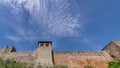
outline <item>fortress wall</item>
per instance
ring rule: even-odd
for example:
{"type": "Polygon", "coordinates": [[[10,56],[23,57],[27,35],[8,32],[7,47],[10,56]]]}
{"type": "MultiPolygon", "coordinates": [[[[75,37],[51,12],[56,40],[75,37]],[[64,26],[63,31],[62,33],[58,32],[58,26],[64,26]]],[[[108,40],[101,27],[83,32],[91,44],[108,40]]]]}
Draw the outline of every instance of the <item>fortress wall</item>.
{"type": "Polygon", "coordinates": [[[106,51],[102,51],[103,56],[105,57],[108,62],[114,60],[113,57],[110,56],[106,51]]]}
{"type": "Polygon", "coordinates": [[[29,64],[34,64],[36,59],[36,55],[34,55],[32,51],[27,51],[29,52],[15,52],[3,54],[4,55],[3,59],[13,59],[17,62],[21,62],[29,64]]]}
{"type": "Polygon", "coordinates": [[[0,51],[0,58],[7,59],[13,59],[17,62],[22,62],[28,64],[35,64],[35,66],[41,65],[44,66],[49,66],[53,65],[53,63],[57,65],[66,65],[70,67],[68,68],[74,68],[72,67],[79,68],[84,68],[84,66],[93,66],[95,68],[107,68],[107,62],[112,60],[114,59],[118,59],[116,60],[120,59],[120,45],[116,44],[115,45],[115,41],[113,42],[111,42],[106,46],[101,50],[103,51],[52,51],[51,46],[52,46],[52,42],[50,41],[38,41],[38,48],[33,51],[17,52],[16,53],[16,49],[13,47],[4,46],[0,51]]]}
{"type": "Polygon", "coordinates": [[[113,42],[111,42],[105,46],[102,50],[107,52],[111,57],[113,57],[114,60],[120,60],[120,47],[116,44],[113,42]]]}
{"type": "Polygon", "coordinates": [[[84,66],[90,65],[94,67],[95,68],[107,68],[107,61],[105,57],[103,56],[102,51],[72,51],[74,52],[70,51],[64,51],[66,52],[60,51],[62,52],[54,52],[54,63],[58,65],[67,65],[71,67],[76,67],[81,68],[79,67],[84,68],[84,66]]]}
{"type": "Polygon", "coordinates": [[[4,58],[6,55],[6,53],[0,53],[0,58],[4,58]]]}

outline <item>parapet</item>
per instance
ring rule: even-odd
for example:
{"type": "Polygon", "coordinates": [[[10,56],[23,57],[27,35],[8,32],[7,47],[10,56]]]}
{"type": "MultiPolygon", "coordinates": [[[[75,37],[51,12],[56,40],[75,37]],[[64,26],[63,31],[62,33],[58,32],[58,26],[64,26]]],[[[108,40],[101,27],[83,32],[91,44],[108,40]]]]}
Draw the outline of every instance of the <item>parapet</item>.
{"type": "Polygon", "coordinates": [[[79,56],[103,56],[103,51],[55,51],[54,54],[65,54],[63,55],[67,54],[69,55],[73,55],[76,56],[74,55],[79,56]]]}

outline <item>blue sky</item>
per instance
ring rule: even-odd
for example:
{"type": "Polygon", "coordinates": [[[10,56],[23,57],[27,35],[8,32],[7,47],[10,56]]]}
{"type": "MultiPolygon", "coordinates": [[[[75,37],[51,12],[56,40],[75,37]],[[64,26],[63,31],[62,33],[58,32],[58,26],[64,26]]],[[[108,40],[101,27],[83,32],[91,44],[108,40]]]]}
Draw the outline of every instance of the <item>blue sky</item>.
{"type": "Polygon", "coordinates": [[[120,40],[120,30],[119,32],[120,26],[120,1],[118,0],[0,0],[0,47],[4,46],[5,45],[11,46],[11,45],[15,46],[18,51],[25,50],[33,50],[38,47],[37,43],[39,39],[40,42],[40,40],[44,41],[49,40],[53,42],[53,50],[99,50],[101,49],[108,43],[112,40],[120,40]]]}

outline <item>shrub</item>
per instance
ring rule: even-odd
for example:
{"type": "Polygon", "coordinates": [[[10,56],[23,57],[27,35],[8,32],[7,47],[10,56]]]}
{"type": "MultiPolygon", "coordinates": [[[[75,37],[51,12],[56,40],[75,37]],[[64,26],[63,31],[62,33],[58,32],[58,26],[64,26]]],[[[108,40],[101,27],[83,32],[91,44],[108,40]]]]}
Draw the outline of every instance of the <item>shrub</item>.
{"type": "MultiPolygon", "coordinates": [[[[26,64],[18,62],[16,62],[12,59],[10,59],[4,60],[0,58],[0,68],[33,68],[33,64],[32,66],[27,66],[26,64]]],[[[37,67],[40,68],[69,68],[67,66],[63,65],[55,65],[51,67],[42,67],[41,65],[37,67]]]]}
{"type": "Polygon", "coordinates": [[[63,65],[55,65],[51,67],[49,68],[69,68],[67,66],[63,65]]]}
{"type": "Polygon", "coordinates": [[[11,59],[4,60],[0,58],[0,68],[33,68],[33,66],[27,66],[27,65],[23,63],[17,62],[16,63],[11,59]]]}
{"type": "Polygon", "coordinates": [[[120,60],[116,61],[110,61],[108,64],[108,68],[120,68],[120,60]]]}
{"type": "Polygon", "coordinates": [[[84,68],[93,68],[93,66],[84,66],[84,68]]]}

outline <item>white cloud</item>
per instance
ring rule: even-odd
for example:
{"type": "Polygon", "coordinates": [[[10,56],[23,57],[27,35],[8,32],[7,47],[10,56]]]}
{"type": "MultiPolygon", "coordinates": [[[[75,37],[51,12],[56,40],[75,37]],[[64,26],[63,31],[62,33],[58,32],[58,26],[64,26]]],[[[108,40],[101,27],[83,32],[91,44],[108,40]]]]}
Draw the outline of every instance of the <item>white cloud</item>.
{"type": "Polygon", "coordinates": [[[10,35],[6,36],[6,38],[7,38],[13,41],[14,42],[18,42],[22,40],[18,37],[16,36],[8,36],[10,35]]]}
{"type": "MultiPolygon", "coordinates": [[[[28,16],[30,16],[28,20],[30,21],[26,22],[23,22],[17,23],[18,25],[16,26],[16,22],[12,24],[14,25],[12,26],[18,35],[18,36],[27,40],[39,39],[40,37],[41,36],[45,38],[46,37],[55,37],[53,36],[62,37],[68,37],[66,36],[74,37],[79,36],[77,35],[81,34],[79,30],[83,28],[80,26],[83,26],[83,22],[81,22],[79,18],[80,18],[81,15],[78,13],[77,8],[74,7],[74,10],[71,10],[71,4],[73,8],[74,4],[73,2],[73,4],[69,3],[69,0],[4,0],[4,4],[8,6],[10,9],[10,10],[13,14],[17,14],[16,18],[17,17],[22,15],[23,13],[24,15],[23,8],[26,11],[28,11],[30,15],[28,16]],[[76,15],[73,15],[73,11],[74,13],[76,15]]],[[[11,37],[8,36],[7,38],[10,38],[12,40],[17,39],[18,41],[18,38],[14,37],[15,36],[11,37]]],[[[19,18],[21,18],[21,21],[24,18],[23,16],[19,18]]]]}

